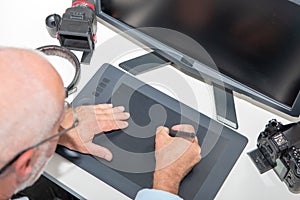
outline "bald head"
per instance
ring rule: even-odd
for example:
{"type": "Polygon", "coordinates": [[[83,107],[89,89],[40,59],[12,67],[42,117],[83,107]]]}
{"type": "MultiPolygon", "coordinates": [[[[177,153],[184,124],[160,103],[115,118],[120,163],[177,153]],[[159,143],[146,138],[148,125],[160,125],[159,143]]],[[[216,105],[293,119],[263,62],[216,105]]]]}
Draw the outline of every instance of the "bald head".
{"type": "Polygon", "coordinates": [[[33,51],[29,50],[10,48],[0,48],[0,124],[0,148],[6,150],[0,152],[0,164],[3,158],[7,157],[9,158],[19,151],[37,142],[46,137],[49,132],[60,117],[63,108],[64,94],[64,89],[62,81],[60,77],[56,71],[47,60],[37,53],[33,51]]]}
{"type": "MultiPolygon", "coordinates": [[[[63,83],[60,77],[56,71],[47,60],[37,53],[30,50],[9,48],[5,49],[0,49],[0,58],[1,56],[0,64],[0,68],[1,72],[0,76],[0,80],[4,81],[7,85],[6,86],[11,88],[12,89],[20,88],[29,86],[28,89],[32,88],[33,91],[36,88],[32,87],[33,82],[40,85],[54,96],[62,97],[63,93],[62,92],[63,83]]],[[[8,94],[12,95],[9,88],[5,90],[8,94]]],[[[27,93],[31,91],[26,91],[27,93]]]]}

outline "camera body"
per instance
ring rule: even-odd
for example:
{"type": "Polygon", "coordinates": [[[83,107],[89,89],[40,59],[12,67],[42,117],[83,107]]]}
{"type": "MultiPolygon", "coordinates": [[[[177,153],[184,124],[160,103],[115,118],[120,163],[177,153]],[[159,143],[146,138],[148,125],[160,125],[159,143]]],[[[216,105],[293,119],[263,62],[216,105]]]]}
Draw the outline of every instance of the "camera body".
{"type": "Polygon", "coordinates": [[[81,62],[85,63],[89,63],[92,56],[93,51],[95,47],[96,39],[97,23],[95,11],[95,5],[94,0],[72,0],[72,7],[68,8],[65,12],[62,17],[56,14],[51,15],[46,18],[46,25],[49,33],[52,37],[56,37],[59,41],[61,46],[65,47],[71,50],[83,51],[81,62]]]}
{"type": "Polygon", "coordinates": [[[261,132],[258,138],[257,143],[257,149],[250,152],[248,154],[258,169],[261,174],[272,169],[274,170],[280,179],[280,180],[285,182],[291,192],[296,193],[300,193],[300,124],[296,123],[284,125],[279,122],[275,120],[271,120],[266,126],[264,131],[261,132]]]}

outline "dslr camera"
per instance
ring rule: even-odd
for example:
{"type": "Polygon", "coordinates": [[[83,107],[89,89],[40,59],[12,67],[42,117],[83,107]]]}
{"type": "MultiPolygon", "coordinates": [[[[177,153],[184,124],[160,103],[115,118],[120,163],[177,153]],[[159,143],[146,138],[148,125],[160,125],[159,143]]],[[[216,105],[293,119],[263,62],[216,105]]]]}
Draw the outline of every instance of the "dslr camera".
{"type": "Polygon", "coordinates": [[[97,21],[95,11],[95,4],[94,0],[72,0],[72,7],[68,8],[65,12],[62,17],[56,14],[49,15],[46,19],[46,26],[48,31],[51,36],[58,39],[61,46],[68,48],[70,50],[83,51],[81,62],[84,63],[89,63],[92,56],[96,41],[97,21]]]}
{"type": "Polygon", "coordinates": [[[257,149],[250,152],[248,154],[254,163],[261,174],[262,174],[271,169],[273,169],[280,179],[282,181],[284,181],[290,191],[294,193],[300,193],[300,122],[284,125],[273,118],[266,126],[265,130],[261,132],[258,138],[257,143],[257,149]]]}

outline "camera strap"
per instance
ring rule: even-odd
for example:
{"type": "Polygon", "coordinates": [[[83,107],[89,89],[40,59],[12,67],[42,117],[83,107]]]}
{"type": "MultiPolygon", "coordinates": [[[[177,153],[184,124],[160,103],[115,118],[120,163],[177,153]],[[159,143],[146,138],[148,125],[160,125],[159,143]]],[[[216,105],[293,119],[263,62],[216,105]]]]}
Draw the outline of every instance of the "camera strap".
{"type": "Polygon", "coordinates": [[[48,46],[43,46],[36,49],[42,52],[46,55],[57,56],[63,58],[67,60],[71,63],[75,70],[75,74],[72,81],[71,82],[67,87],[65,87],[66,94],[66,98],[75,91],[76,91],[77,88],[75,87],[79,79],[80,75],[80,63],[78,59],[75,54],[68,49],[64,47],[60,46],[52,45],[46,45],[48,46]]]}

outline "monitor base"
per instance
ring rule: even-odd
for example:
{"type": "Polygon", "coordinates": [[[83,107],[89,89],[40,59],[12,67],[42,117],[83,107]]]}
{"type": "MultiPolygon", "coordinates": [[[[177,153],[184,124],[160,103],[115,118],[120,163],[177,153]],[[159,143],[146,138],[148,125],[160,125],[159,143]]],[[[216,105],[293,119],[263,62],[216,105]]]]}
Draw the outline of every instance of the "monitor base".
{"type": "Polygon", "coordinates": [[[134,75],[138,75],[143,73],[157,69],[165,66],[171,64],[171,61],[170,61],[156,53],[157,52],[152,52],[132,59],[121,63],[118,65],[123,69],[134,75]]]}

